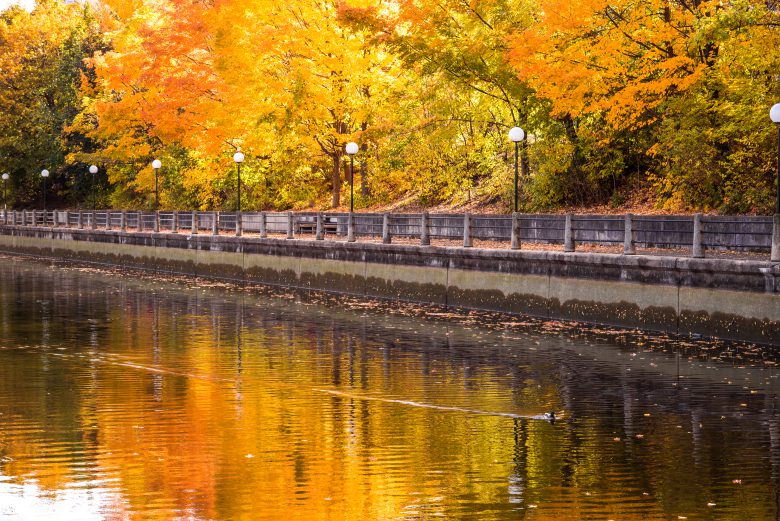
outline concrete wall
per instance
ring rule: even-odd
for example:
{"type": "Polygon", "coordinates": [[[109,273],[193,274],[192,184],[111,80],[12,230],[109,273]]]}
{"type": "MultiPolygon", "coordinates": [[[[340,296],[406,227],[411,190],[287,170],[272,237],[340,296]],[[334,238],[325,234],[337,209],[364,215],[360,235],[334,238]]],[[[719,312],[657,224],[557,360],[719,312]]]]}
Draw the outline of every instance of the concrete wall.
{"type": "Polygon", "coordinates": [[[183,273],[218,278],[460,307],[526,313],[537,316],[687,334],[691,333],[780,345],[780,264],[767,262],[575,253],[449,248],[301,240],[258,239],[241,237],[158,233],[123,233],[115,231],[56,229],[9,226],[0,228],[0,251],[183,273]]]}

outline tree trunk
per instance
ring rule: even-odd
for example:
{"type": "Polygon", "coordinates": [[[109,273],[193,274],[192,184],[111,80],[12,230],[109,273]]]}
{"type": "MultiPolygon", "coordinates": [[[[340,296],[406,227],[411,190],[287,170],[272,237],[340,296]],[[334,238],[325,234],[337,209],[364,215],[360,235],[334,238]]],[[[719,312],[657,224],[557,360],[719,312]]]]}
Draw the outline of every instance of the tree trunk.
{"type": "Polygon", "coordinates": [[[339,207],[340,203],[340,199],[341,177],[340,173],[341,161],[341,152],[336,152],[331,155],[333,161],[332,180],[332,207],[335,208],[339,207]]]}
{"type": "Polygon", "coordinates": [[[370,189],[368,183],[368,156],[366,153],[368,148],[366,142],[361,147],[363,152],[362,157],[360,164],[361,192],[362,197],[370,197],[370,189]]]}

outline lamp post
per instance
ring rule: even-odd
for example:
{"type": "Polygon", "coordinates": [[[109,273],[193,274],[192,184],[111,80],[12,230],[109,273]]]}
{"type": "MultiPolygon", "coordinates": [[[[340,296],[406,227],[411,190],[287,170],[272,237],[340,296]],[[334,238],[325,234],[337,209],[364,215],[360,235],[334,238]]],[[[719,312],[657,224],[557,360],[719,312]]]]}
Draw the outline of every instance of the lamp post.
{"type": "Polygon", "coordinates": [[[8,173],[3,173],[2,175],[3,187],[3,207],[4,211],[7,210],[6,189],[6,184],[9,178],[10,177],[8,173]]]}
{"type": "Polygon", "coordinates": [[[98,171],[98,167],[95,165],[91,165],[88,170],[91,175],[91,182],[92,202],[92,206],[93,212],[96,208],[96,201],[95,180],[95,176],[98,171]]]}
{"type": "Polygon", "coordinates": [[[354,142],[349,142],[345,148],[347,153],[350,157],[350,213],[353,213],[354,205],[354,157],[358,152],[359,148],[358,144],[354,142]]]}
{"type": "Polygon", "coordinates": [[[159,210],[159,193],[158,172],[162,165],[161,161],[159,159],[155,159],[152,163],[152,166],[155,172],[155,212],[159,210]]]}
{"type": "Polygon", "coordinates": [[[773,105],[770,111],[770,119],[776,124],[778,131],[778,143],[777,166],[777,179],[778,185],[776,197],[776,202],[775,213],[780,215],[780,103],[773,105]]]}
{"type": "Polygon", "coordinates": [[[44,218],[45,220],[46,204],[46,180],[49,176],[49,172],[46,168],[41,171],[41,175],[43,182],[43,202],[44,218]]]}
{"type": "Polygon", "coordinates": [[[518,212],[519,201],[518,194],[519,172],[519,143],[525,138],[525,134],[524,130],[518,127],[512,127],[509,132],[509,139],[514,143],[515,147],[514,183],[514,212],[518,212]]]}
{"type": "Polygon", "coordinates": [[[239,147],[234,154],[233,159],[236,164],[237,168],[237,210],[240,214],[241,210],[241,165],[245,158],[244,154],[241,151],[239,147]]]}

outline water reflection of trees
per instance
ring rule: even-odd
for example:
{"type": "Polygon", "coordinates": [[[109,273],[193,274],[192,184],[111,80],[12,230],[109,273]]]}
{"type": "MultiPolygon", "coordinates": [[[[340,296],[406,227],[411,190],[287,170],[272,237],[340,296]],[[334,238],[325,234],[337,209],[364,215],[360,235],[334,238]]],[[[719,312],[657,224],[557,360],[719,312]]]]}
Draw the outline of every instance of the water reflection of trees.
{"type": "Polygon", "coordinates": [[[3,473],[18,479],[35,478],[51,489],[111,478],[119,479],[128,510],[154,509],[162,517],[175,510],[223,519],[290,509],[347,519],[442,514],[462,517],[470,508],[490,511],[494,517],[510,517],[538,505],[537,515],[578,519],[607,512],[654,517],[705,511],[707,501],[733,509],[733,518],[766,518],[776,511],[780,447],[774,389],[761,390],[766,372],[726,367],[704,370],[674,354],[644,352],[630,346],[595,345],[571,338],[495,332],[454,324],[344,310],[300,302],[232,295],[209,290],[176,290],[159,283],[71,275],[31,268],[5,268],[0,284],[3,366],[8,368],[0,382],[4,430],[24,425],[2,439],[3,473]],[[416,402],[531,415],[551,409],[564,411],[565,419],[552,426],[542,421],[449,413],[318,393],[312,389],[331,387],[416,402]]]}

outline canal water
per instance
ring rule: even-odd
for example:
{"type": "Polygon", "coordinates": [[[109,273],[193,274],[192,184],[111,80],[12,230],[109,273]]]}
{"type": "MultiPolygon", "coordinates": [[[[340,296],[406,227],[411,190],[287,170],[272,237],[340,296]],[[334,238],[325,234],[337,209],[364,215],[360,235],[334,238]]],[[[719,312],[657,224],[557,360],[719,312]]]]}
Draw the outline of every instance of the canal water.
{"type": "Polygon", "coordinates": [[[171,281],[0,257],[0,519],[271,519],[388,520],[393,519],[564,520],[777,519],[780,500],[780,422],[776,357],[760,348],[677,341],[507,317],[450,316],[446,311],[222,287],[206,283],[171,281]]]}

